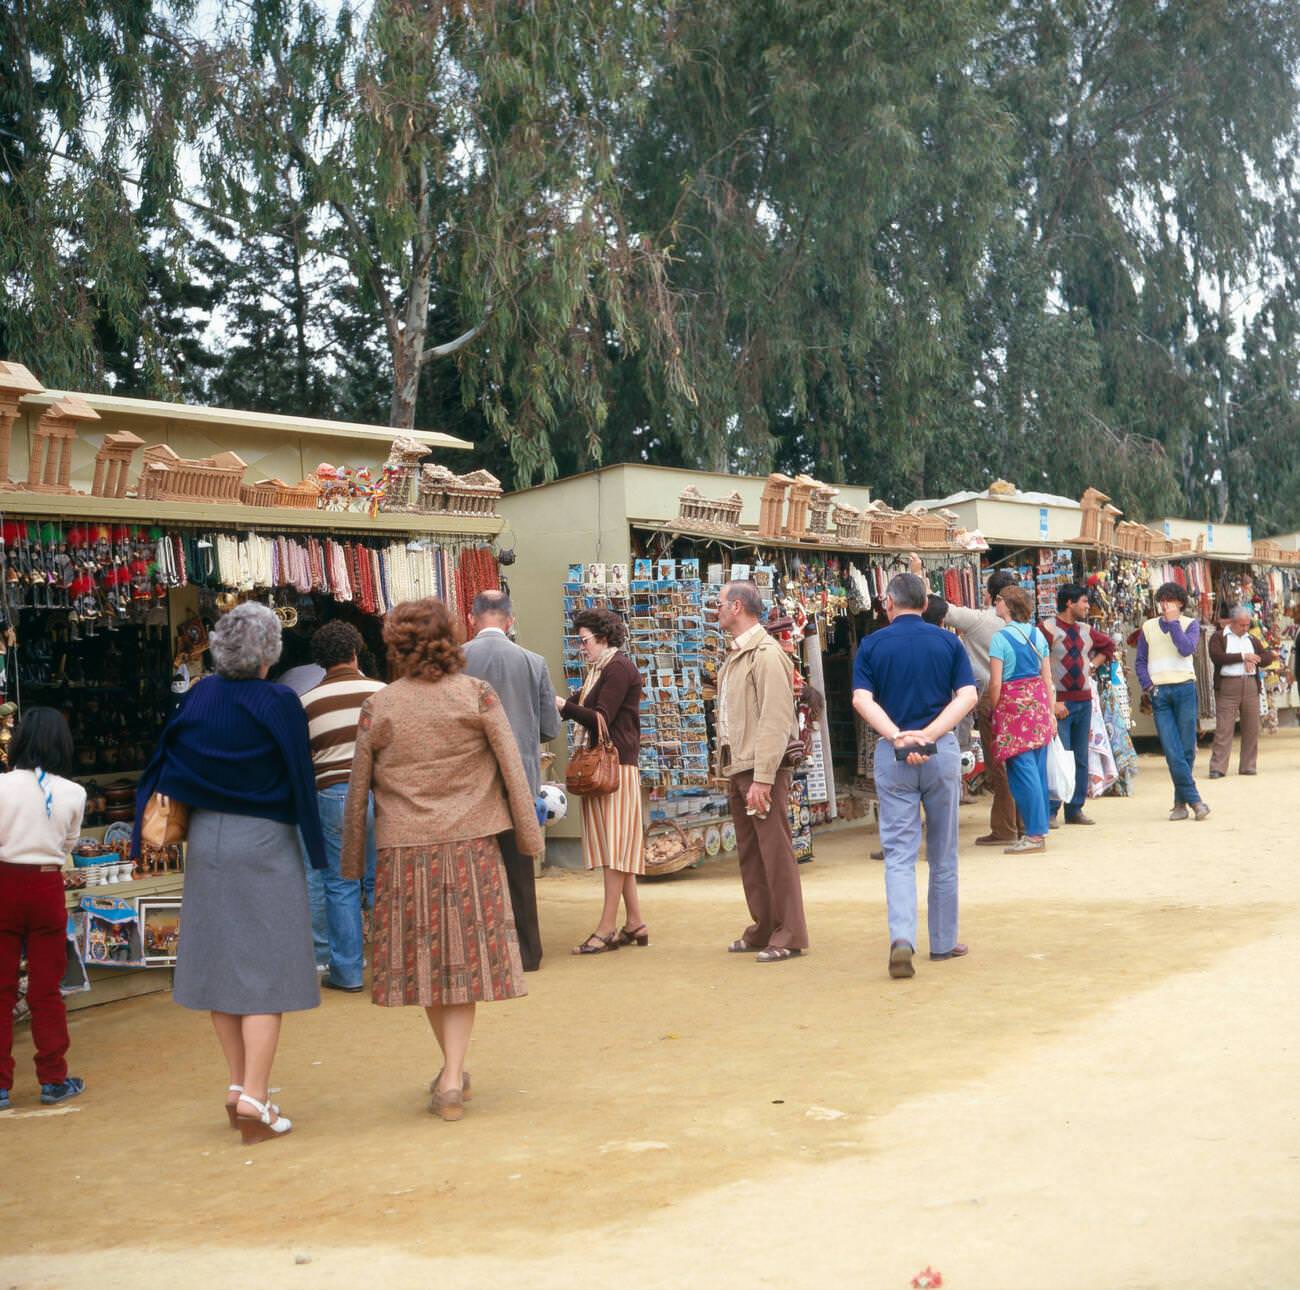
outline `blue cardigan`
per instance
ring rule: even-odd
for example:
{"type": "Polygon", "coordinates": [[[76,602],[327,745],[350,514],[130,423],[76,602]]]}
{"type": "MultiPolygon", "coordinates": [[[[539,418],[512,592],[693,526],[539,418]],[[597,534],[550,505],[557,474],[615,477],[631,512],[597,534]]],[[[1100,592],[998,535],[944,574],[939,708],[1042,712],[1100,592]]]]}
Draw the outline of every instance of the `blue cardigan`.
{"type": "Polygon", "coordinates": [[[311,759],[306,715],[298,696],[286,686],[258,679],[233,680],[211,675],[199,681],[183,698],[168,721],[153,756],[138,785],[134,853],[138,855],[140,823],[145,805],[153,793],[160,792],[194,808],[274,820],[299,827],[313,868],[327,868],[311,759]]]}

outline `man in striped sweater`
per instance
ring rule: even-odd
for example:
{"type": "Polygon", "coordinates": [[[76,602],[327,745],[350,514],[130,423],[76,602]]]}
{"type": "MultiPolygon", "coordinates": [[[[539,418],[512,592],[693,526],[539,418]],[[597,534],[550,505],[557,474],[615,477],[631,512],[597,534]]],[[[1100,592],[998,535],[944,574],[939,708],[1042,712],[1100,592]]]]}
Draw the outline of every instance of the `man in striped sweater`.
{"type": "MultiPolygon", "coordinates": [[[[308,870],[318,962],[327,945],[329,965],[322,982],[325,987],[358,993],[363,987],[362,881],[348,881],[341,876],[342,827],[361,705],[384,684],[363,676],[357,660],[364,643],[360,633],[353,625],[335,620],[319,628],[311,638],[313,660],[326,671],[320,683],[301,696],[308,720],[310,744],[328,863],[326,871],[308,870]]],[[[367,833],[367,871],[374,872],[373,807],[367,833]]]]}

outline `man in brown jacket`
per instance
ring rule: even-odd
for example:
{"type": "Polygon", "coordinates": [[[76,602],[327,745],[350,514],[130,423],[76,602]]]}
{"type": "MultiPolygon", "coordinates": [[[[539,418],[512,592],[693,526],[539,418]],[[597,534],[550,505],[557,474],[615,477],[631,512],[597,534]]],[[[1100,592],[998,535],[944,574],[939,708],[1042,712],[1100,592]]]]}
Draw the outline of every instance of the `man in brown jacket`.
{"type": "Polygon", "coordinates": [[[730,810],[736,828],[742,883],[753,924],[728,949],[735,953],[756,953],[758,963],[780,962],[801,955],[809,943],[787,805],[792,771],[780,767],[790,740],[799,733],[794,698],[792,661],[762,625],[763,602],[757,588],[750,582],[732,582],[723,587],[719,603],[719,626],[732,637],[731,648],[719,672],[716,716],[720,771],[730,783],[730,810]]]}
{"type": "Polygon", "coordinates": [[[1209,772],[1210,778],[1221,778],[1227,773],[1236,722],[1240,719],[1241,735],[1239,774],[1255,775],[1260,727],[1261,669],[1273,663],[1276,656],[1251,633],[1252,611],[1248,605],[1236,605],[1230,610],[1228,618],[1211,636],[1208,648],[1214,671],[1216,728],[1209,772]]]}

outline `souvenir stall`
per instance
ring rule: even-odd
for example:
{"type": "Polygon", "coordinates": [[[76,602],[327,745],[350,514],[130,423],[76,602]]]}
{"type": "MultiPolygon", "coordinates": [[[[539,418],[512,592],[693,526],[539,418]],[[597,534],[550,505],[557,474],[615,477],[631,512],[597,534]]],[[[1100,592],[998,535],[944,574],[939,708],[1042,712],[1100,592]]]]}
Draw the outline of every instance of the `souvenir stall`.
{"type": "Polygon", "coordinates": [[[884,623],[878,608],[890,575],[906,569],[906,552],[922,551],[931,581],[957,603],[974,603],[978,593],[978,555],[962,547],[951,516],[901,515],[871,500],[866,489],[834,489],[810,479],[776,476],[754,479],[624,465],[503,498],[502,512],[521,539],[515,603],[523,642],[548,654],[555,682],[576,690],[583,674],[568,620],[580,608],[604,604],[626,616],[630,653],[645,677],[641,774],[649,800],[649,871],[734,847],[724,787],[714,780],[713,702],[716,671],[726,646],[717,626],[717,597],[726,580],[753,579],[768,602],[772,632],[795,657],[804,721],[815,725],[809,756],[796,775],[791,807],[798,851],[811,856],[811,825],[864,814],[873,792],[862,776],[863,736],[851,705],[851,663],[862,633],[884,623]],[[557,568],[557,557],[567,550],[575,557],[557,568]]]}
{"type": "Polygon", "coordinates": [[[310,632],[329,616],[345,615],[361,627],[380,667],[379,623],[392,604],[422,595],[440,595],[464,614],[476,591],[500,585],[495,548],[499,486],[485,471],[462,476],[424,459],[430,451],[459,450],[471,445],[431,431],[397,438],[387,429],[99,396],[49,393],[18,365],[0,365],[0,750],[13,721],[28,707],[45,704],[63,710],[74,733],[78,777],[87,787],[86,821],[65,880],[70,914],[68,984],[92,1003],[168,986],[171,974],[106,970],[168,965],[174,958],[183,876],[183,846],[129,858],[136,782],[176,699],[206,671],[208,633],[221,614],[242,600],[255,598],[273,607],[285,625],[285,657],[304,658],[310,632]],[[274,478],[248,483],[245,456],[303,482],[290,488],[274,478]],[[303,465],[327,455],[348,465],[303,465]]]}

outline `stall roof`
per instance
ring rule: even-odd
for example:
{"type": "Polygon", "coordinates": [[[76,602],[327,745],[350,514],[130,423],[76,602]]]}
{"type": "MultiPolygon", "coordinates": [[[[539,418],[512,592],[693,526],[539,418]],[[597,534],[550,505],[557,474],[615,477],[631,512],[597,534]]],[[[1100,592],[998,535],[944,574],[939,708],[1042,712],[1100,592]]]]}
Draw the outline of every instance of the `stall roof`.
{"type": "Polygon", "coordinates": [[[1046,493],[1017,491],[1013,494],[994,494],[986,490],[978,492],[966,490],[958,492],[942,499],[928,499],[915,501],[909,504],[909,508],[923,507],[930,510],[954,506],[966,502],[983,500],[1039,506],[1047,505],[1077,510],[1082,509],[1078,500],[1046,493]]]}
{"type": "MultiPolygon", "coordinates": [[[[239,410],[111,395],[76,392],[95,412],[147,419],[178,420],[207,427],[247,430],[266,430],[324,438],[390,440],[403,434],[434,447],[461,450],[473,449],[471,442],[440,432],[421,430],[408,430],[358,423],[239,410]]],[[[47,390],[40,394],[27,395],[22,401],[25,406],[49,406],[68,396],[65,391],[47,390]]]]}

